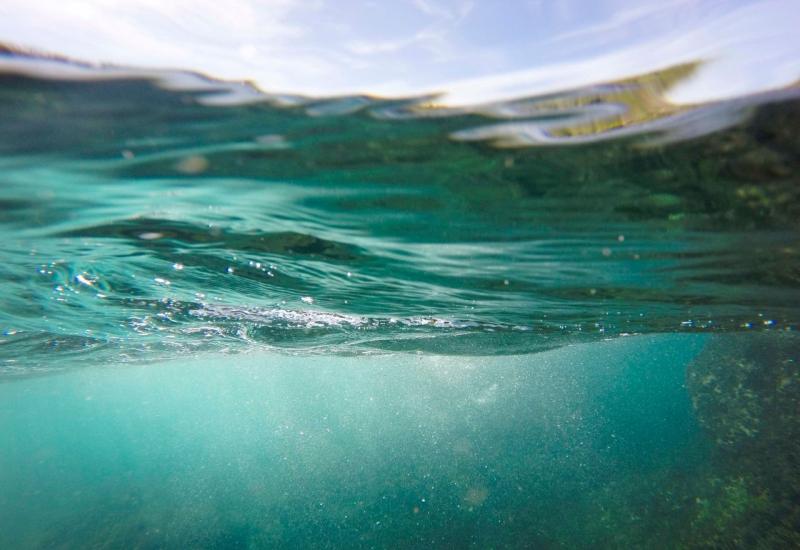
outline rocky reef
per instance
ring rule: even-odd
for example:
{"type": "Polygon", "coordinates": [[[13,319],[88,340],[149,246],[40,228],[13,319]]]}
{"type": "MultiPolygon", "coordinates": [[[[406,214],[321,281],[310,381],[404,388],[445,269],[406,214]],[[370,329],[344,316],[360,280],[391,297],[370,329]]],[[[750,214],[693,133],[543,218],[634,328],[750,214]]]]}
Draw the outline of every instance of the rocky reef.
{"type": "Polygon", "coordinates": [[[687,385],[698,421],[712,443],[713,473],[701,484],[702,488],[696,499],[695,516],[690,525],[698,547],[752,547],[775,548],[800,546],[800,397],[800,338],[792,332],[782,333],[738,334],[715,337],[689,366],[687,372],[687,385]]]}

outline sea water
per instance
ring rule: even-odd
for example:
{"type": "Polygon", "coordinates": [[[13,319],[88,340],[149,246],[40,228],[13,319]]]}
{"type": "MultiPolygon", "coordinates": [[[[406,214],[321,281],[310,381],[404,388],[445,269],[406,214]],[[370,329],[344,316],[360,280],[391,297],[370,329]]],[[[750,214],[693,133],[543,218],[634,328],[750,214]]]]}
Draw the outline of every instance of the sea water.
{"type": "Polygon", "coordinates": [[[780,547],[800,544],[798,320],[800,305],[799,95],[796,86],[682,108],[670,107],[662,93],[697,69],[693,63],[583,89],[461,109],[438,106],[426,98],[388,99],[360,96],[321,99],[271,95],[190,73],[113,71],[7,51],[0,81],[0,548],[323,548],[780,547]]]}
{"type": "Polygon", "coordinates": [[[28,379],[0,386],[3,419],[2,508],[6,525],[2,546],[15,546],[236,547],[289,545],[343,547],[578,545],[618,542],[622,528],[650,540],[643,522],[666,523],[675,537],[682,525],[673,518],[661,518],[646,507],[670,501],[657,484],[677,483],[706,460],[707,448],[697,429],[684,386],[685,363],[702,347],[703,336],[676,335],[660,337],[646,336],[527,355],[487,358],[400,354],[370,358],[288,357],[264,354],[232,357],[212,355],[143,366],[89,367],[72,373],[28,379]]]}

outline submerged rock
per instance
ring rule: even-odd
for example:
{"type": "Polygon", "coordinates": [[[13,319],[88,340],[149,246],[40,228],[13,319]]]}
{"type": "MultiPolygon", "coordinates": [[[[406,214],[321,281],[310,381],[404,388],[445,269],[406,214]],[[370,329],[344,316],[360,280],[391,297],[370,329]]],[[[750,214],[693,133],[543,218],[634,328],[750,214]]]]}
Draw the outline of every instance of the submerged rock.
{"type": "Polygon", "coordinates": [[[793,333],[730,334],[714,338],[687,368],[687,386],[699,424],[705,430],[713,445],[714,476],[707,481],[712,490],[697,498],[696,515],[691,528],[706,541],[699,546],[720,547],[760,544],[764,547],[796,547],[800,544],[800,476],[800,393],[800,338],[793,333]]]}
{"type": "Polygon", "coordinates": [[[689,366],[687,372],[687,384],[698,419],[722,452],[748,452],[763,448],[785,447],[781,444],[800,434],[800,417],[797,410],[800,405],[800,339],[792,333],[766,333],[762,334],[725,336],[714,338],[689,366]]]}

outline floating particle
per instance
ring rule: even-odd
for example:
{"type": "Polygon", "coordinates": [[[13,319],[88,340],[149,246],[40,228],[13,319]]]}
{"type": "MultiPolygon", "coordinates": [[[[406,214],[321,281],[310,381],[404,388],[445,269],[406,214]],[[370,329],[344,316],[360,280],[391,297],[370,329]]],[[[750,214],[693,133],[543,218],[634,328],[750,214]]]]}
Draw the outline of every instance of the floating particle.
{"type": "Polygon", "coordinates": [[[184,158],[175,165],[175,169],[181,173],[193,175],[205,172],[208,168],[210,163],[205,157],[198,155],[190,156],[184,158]]]}
{"type": "Polygon", "coordinates": [[[268,134],[255,137],[255,141],[266,148],[277,149],[285,149],[290,147],[290,145],[285,139],[282,135],[276,134],[268,134]]]}
{"type": "Polygon", "coordinates": [[[139,233],[139,238],[143,240],[154,240],[159,239],[163,237],[163,234],[158,232],[145,232],[140,234],[139,233]]]}
{"type": "Polygon", "coordinates": [[[482,486],[477,486],[469,489],[463,498],[466,503],[474,507],[480,506],[485,502],[489,495],[489,492],[487,488],[482,486]]]}

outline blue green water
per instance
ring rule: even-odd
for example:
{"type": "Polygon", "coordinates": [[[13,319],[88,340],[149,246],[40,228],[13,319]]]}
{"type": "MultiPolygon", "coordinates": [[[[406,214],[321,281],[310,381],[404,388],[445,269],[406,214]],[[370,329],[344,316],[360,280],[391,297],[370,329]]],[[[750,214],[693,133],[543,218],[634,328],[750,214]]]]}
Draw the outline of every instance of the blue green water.
{"type": "Polygon", "coordinates": [[[608,544],[615,540],[614,523],[637,525],[613,506],[617,498],[658,500],[657,490],[633,483],[652,472],[678,477],[705,455],[682,383],[685,363],[702,344],[702,337],[676,336],[601,343],[590,353],[582,346],[534,355],[487,358],[399,355],[366,359],[256,355],[241,357],[205,356],[168,363],[120,368],[91,367],[72,374],[30,379],[0,387],[3,426],[0,510],[8,527],[0,539],[3,546],[202,547],[366,547],[570,545],[608,544]]]}
{"type": "Polygon", "coordinates": [[[800,521],[798,325],[800,318],[800,163],[800,104],[796,87],[667,112],[660,95],[687,67],[555,95],[459,110],[430,106],[427,99],[229,97],[241,87],[184,74],[190,84],[169,85],[169,74],[57,77],[35,71],[37,60],[0,50],[0,57],[24,62],[0,77],[0,548],[75,548],[468,547],[483,548],[780,547],[800,544],[800,521]]]}

